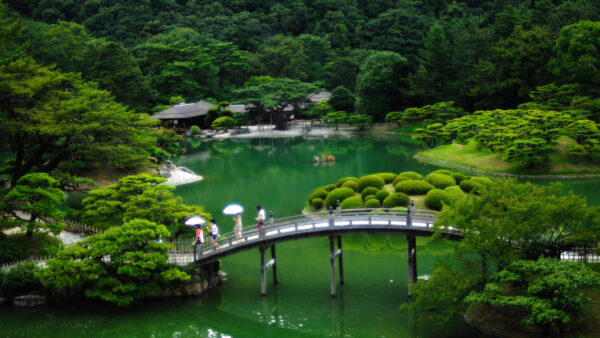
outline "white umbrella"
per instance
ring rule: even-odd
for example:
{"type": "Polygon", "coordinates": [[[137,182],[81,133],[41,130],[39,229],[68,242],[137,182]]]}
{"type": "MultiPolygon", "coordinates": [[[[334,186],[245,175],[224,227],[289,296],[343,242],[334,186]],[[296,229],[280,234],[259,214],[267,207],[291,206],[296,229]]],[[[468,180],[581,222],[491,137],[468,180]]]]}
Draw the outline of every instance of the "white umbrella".
{"type": "Polygon", "coordinates": [[[190,217],[185,221],[185,225],[191,227],[195,227],[203,225],[206,221],[201,217],[196,215],[190,217]]]}
{"type": "Polygon", "coordinates": [[[233,204],[226,206],[224,210],[223,209],[223,214],[228,215],[235,215],[239,214],[243,212],[243,208],[241,205],[237,204],[233,204]]]}

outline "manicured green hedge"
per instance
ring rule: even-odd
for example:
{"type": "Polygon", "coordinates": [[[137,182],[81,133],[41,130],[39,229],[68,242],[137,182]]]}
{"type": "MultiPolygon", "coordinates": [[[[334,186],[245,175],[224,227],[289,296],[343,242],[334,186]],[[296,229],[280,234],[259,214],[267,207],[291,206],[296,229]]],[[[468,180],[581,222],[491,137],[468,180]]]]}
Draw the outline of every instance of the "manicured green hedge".
{"type": "Polygon", "coordinates": [[[391,183],[392,183],[397,176],[396,174],[392,173],[378,173],[374,175],[381,177],[383,179],[386,184],[391,183]]]}
{"type": "Polygon", "coordinates": [[[383,202],[384,199],[390,195],[390,193],[388,191],[384,190],[379,190],[375,195],[376,198],[381,202],[383,202]]]}
{"type": "Polygon", "coordinates": [[[448,195],[450,199],[450,203],[448,204],[453,204],[458,201],[463,199],[466,197],[465,194],[462,189],[457,186],[451,186],[444,189],[444,190],[448,195]]]}
{"type": "Polygon", "coordinates": [[[334,184],[330,184],[328,185],[322,187],[322,188],[329,192],[336,188],[336,185],[334,184]]]}
{"type": "Polygon", "coordinates": [[[403,172],[398,175],[409,177],[414,180],[422,180],[423,178],[423,176],[418,173],[410,171],[406,171],[408,172],[403,172]]]}
{"type": "Polygon", "coordinates": [[[379,189],[385,185],[385,181],[380,177],[376,175],[368,175],[360,178],[357,182],[355,189],[358,192],[362,192],[365,188],[370,187],[374,187],[378,189],[379,189]]]}
{"type": "Polygon", "coordinates": [[[363,201],[365,197],[369,195],[374,195],[379,191],[377,188],[373,187],[367,187],[361,192],[361,196],[363,199],[363,201]]]}
{"type": "Polygon", "coordinates": [[[437,173],[433,173],[426,176],[425,180],[434,186],[439,189],[443,189],[449,186],[453,186],[457,184],[456,183],[455,179],[451,176],[450,176],[443,174],[437,173]]]}
{"type": "Polygon", "coordinates": [[[405,181],[400,181],[395,187],[396,192],[404,193],[410,195],[422,195],[426,194],[429,190],[434,189],[434,186],[427,182],[422,180],[409,180],[405,181]]]}
{"type": "Polygon", "coordinates": [[[318,188],[310,194],[308,198],[308,200],[310,203],[313,199],[318,198],[324,199],[328,194],[328,192],[322,188],[318,188]]]}
{"type": "Polygon", "coordinates": [[[464,180],[468,179],[469,178],[465,175],[460,173],[453,173],[452,176],[455,180],[457,184],[459,184],[464,180]]]}
{"type": "Polygon", "coordinates": [[[481,184],[470,179],[466,180],[461,181],[459,185],[461,189],[465,192],[470,193],[474,193],[481,189],[482,185],[481,184]]]}
{"type": "Polygon", "coordinates": [[[353,180],[349,180],[345,182],[344,182],[342,186],[342,187],[346,187],[354,190],[356,186],[357,182],[358,181],[353,180]]]}
{"type": "Polygon", "coordinates": [[[454,173],[449,170],[442,169],[431,172],[430,174],[440,174],[450,176],[454,175],[452,174],[454,173]]]}
{"type": "Polygon", "coordinates": [[[40,280],[36,277],[35,272],[39,269],[34,262],[26,262],[20,264],[13,268],[7,271],[0,271],[0,294],[2,295],[11,297],[36,291],[41,290],[42,286],[40,280]]]}
{"type": "Polygon", "coordinates": [[[340,208],[343,209],[353,209],[362,208],[363,205],[361,199],[357,196],[353,196],[346,199],[341,203],[340,208]]]}
{"type": "Polygon", "coordinates": [[[397,176],[392,183],[394,186],[398,183],[402,181],[414,179],[410,177],[401,174],[397,176]]]}
{"type": "Polygon", "coordinates": [[[380,201],[375,198],[374,198],[365,202],[365,208],[379,208],[380,206],[380,201]]]}
{"type": "Polygon", "coordinates": [[[403,193],[395,193],[388,196],[383,200],[382,205],[385,208],[391,208],[403,206],[408,206],[410,202],[410,200],[409,196],[403,193]]]}
{"type": "Polygon", "coordinates": [[[426,194],[424,201],[427,207],[438,211],[442,209],[443,204],[449,205],[451,199],[449,194],[444,191],[440,189],[432,189],[426,194]]]}
{"type": "Polygon", "coordinates": [[[355,192],[351,189],[342,187],[343,188],[337,188],[331,191],[327,196],[325,200],[325,206],[328,210],[331,206],[332,207],[336,208],[337,204],[338,199],[340,202],[344,200],[349,197],[354,196],[355,192]]]}
{"type": "Polygon", "coordinates": [[[337,179],[336,186],[338,187],[342,187],[345,182],[351,180],[356,181],[359,179],[355,177],[345,177],[338,180],[337,179]]]}
{"type": "Polygon", "coordinates": [[[362,200],[365,202],[371,199],[376,199],[376,196],[372,194],[370,195],[364,196],[366,197],[362,200]]]}
{"type": "Polygon", "coordinates": [[[324,202],[322,198],[315,198],[311,200],[311,206],[312,206],[314,210],[318,210],[322,208],[324,204],[324,202]]]}
{"type": "Polygon", "coordinates": [[[493,183],[492,180],[486,177],[471,177],[470,180],[474,182],[476,182],[482,185],[483,186],[485,186],[489,185],[493,183]]]}

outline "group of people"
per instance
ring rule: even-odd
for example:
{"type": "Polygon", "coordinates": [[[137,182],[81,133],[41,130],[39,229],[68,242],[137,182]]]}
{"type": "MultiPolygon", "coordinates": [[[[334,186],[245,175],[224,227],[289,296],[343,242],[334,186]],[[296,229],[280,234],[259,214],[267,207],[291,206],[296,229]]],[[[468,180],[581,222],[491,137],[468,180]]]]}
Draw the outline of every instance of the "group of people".
{"type": "MultiPolygon", "coordinates": [[[[218,247],[217,239],[219,236],[219,229],[216,221],[214,218],[210,220],[210,225],[206,227],[210,235],[211,243],[214,247],[218,247]]],[[[235,224],[233,230],[235,234],[236,238],[236,242],[242,239],[242,218],[241,213],[237,213],[233,218],[234,224],[235,224]]],[[[257,227],[259,232],[263,230],[266,217],[264,209],[259,205],[257,205],[257,227]]],[[[204,243],[204,239],[202,227],[196,227],[196,241],[192,244],[197,245],[201,245],[204,243]]]]}

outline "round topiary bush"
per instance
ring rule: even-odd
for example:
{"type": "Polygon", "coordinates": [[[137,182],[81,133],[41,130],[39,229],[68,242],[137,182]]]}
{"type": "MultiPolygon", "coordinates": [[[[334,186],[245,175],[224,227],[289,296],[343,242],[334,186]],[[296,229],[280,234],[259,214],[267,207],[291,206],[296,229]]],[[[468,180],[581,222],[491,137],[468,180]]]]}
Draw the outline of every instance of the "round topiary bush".
{"type": "Polygon", "coordinates": [[[450,199],[450,203],[448,204],[452,204],[465,198],[465,194],[462,189],[457,186],[451,186],[444,189],[444,190],[448,195],[450,199]]]}
{"type": "Polygon", "coordinates": [[[398,183],[402,181],[409,180],[413,179],[413,178],[401,174],[396,177],[392,183],[394,186],[398,183]]]}
{"type": "Polygon", "coordinates": [[[404,193],[410,195],[422,195],[426,194],[429,190],[434,189],[434,186],[427,182],[422,180],[409,180],[405,181],[400,181],[395,187],[396,192],[404,193]]]}
{"type": "Polygon", "coordinates": [[[449,194],[444,191],[440,189],[431,189],[427,194],[424,199],[425,205],[429,208],[436,210],[442,210],[443,204],[450,205],[450,198],[449,194]]]}
{"type": "Polygon", "coordinates": [[[313,199],[318,198],[324,199],[327,195],[329,193],[325,190],[321,188],[318,188],[310,194],[308,198],[308,200],[310,203],[313,199]]]}
{"type": "Polygon", "coordinates": [[[356,186],[357,182],[358,181],[351,180],[347,180],[349,181],[344,182],[342,186],[342,187],[346,187],[354,190],[356,186]]]}
{"type": "Polygon", "coordinates": [[[452,174],[454,173],[449,170],[442,169],[434,171],[431,173],[429,174],[440,174],[450,176],[454,175],[452,174]]]}
{"type": "Polygon", "coordinates": [[[460,173],[453,173],[452,176],[455,180],[457,184],[459,184],[464,180],[468,179],[469,178],[465,175],[460,173]]]}
{"type": "Polygon", "coordinates": [[[470,179],[466,180],[464,180],[460,182],[459,187],[465,192],[470,193],[474,193],[478,191],[482,188],[481,184],[470,179]]]}
{"type": "Polygon", "coordinates": [[[384,199],[390,195],[390,193],[388,191],[384,190],[379,190],[375,195],[375,197],[380,201],[378,202],[383,202],[384,199]]]}
{"type": "Polygon", "coordinates": [[[197,125],[193,125],[191,126],[189,131],[192,136],[194,136],[200,134],[200,129],[197,125]]]}
{"type": "Polygon", "coordinates": [[[322,198],[313,198],[310,203],[314,210],[318,210],[322,208],[324,204],[324,202],[322,198]]]}
{"type": "Polygon", "coordinates": [[[453,186],[457,184],[456,183],[455,179],[451,176],[449,176],[444,174],[434,173],[433,173],[426,176],[425,180],[434,186],[439,189],[443,189],[449,186],[453,186]]]}
{"type": "Polygon", "coordinates": [[[383,179],[386,184],[391,183],[392,183],[397,176],[396,174],[392,173],[378,173],[374,175],[381,177],[383,179]]]}
{"type": "Polygon", "coordinates": [[[470,180],[474,182],[476,182],[482,185],[482,186],[486,186],[492,184],[493,182],[492,180],[486,177],[471,177],[470,180]]]}
{"type": "Polygon", "coordinates": [[[345,178],[341,178],[336,182],[336,186],[338,187],[342,187],[345,182],[351,180],[356,181],[359,179],[355,177],[343,177],[345,178]]]}
{"type": "Polygon", "coordinates": [[[368,195],[362,200],[365,202],[371,199],[376,199],[376,196],[374,195],[368,195]]]}
{"type": "Polygon", "coordinates": [[[336,187],[336,185],[334,184],[331,184],[327,185],[322,187],[322,188],[329,192],[335,189],[336,187]]]}
{"type": "Polygon", "coordinates": [[[362,192],[365,188],[370,187],[374,187],[378,189],[379,189],[385,185],[385,181],[380,177],[376,175],[368,175],[360,178],[357,182],[357,184],[355,188],[357,192],[362,192]]]}
{"type": "Polygon", "coordinates": [[[388,196],[383,200],[382,205],[385,208],[391,208],[403,206],[408,206],[410,202],[410,200],[409,196],[403,193],[395,193],[388,196]]]}
{"type": "Polygon", "coordinates": [[[357,196],[354,196],[347,198],[341,203],[340,208],[343,209],[355,209],[362,208],[362,203],[361,199],[357,196]]]}
{"type": "Polygon", "coordinates": [[[365,202],[365,208],[379,208],[380,206],[380,201],[375,198],[374,198],[365,202]]]}
{"type": "Polygon", "coordinates": [[[339,200],[340,202],[345,200],[345,199],[349,197],[354,196],[355,192],[351,189],[342,187],[343,188],[337,188],[329,192],[325,200],[325,206],[328,210],[331,207],[337,207],[337,201],[339,200]]]}
{"type": "Polygon", "coordinates": [[[367,187],[361,192],[361,196],[363,199],[363,201],[365,197],[369,195],[374,195],[379,191],[377,188],[371,187],[367,187]]]}
{"type": "Polygon", "coordinates": [[[415,172],[409,171],[405,172],[403,172],[400,174],[399,175],[408,177],[414,180],[421,180],[423,179],[422,175],[419,174],[415,172]]]}

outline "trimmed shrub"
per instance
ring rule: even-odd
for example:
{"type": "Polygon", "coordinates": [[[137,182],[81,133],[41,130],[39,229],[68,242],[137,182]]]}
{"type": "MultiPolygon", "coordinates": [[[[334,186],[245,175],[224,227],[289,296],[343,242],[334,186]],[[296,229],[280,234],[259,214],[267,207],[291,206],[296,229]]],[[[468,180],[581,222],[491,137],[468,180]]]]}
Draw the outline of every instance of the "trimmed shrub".
{"type": "Polygon", "coordinates": [[[322,198],[315,198],[311,200],[311,206],[312,206],[314,210],[318,210],[322,208],[324,204],[324,202],[322,198]]]}
{"type": "Polygon", "coordinates": [[[383,200],[382,205],[385,208],[391,208],[403,206],[408,206],[410,202],[410,200],[409,196],[403,193],[395,193],[388,196],[383,200]]]}
{"type": "Polygon", "coordinates": [[[380,206],[380,201],[375,198],[374,198],[365,202],[365,208],[379,208],[380,206]]]}
{"type": "Polygon", "coordinates": [[[423,178],[423,176],[415,172],[409,171],[405,172],[402,172],[402,173],[398,175],[409,177],[414,180],[422,180],[423,178]]]}
{"type": "Polygon", "coordinates": [[[482,186],[486,186],[492,184],[493,182],[492,180],[486,177],[471,177],[470,180],[474,182],[476,182],[482,185],[482,186]]]}
{"type": "Polygon", "coordinates": [[[331,184],[327,185],[322,187],[322,188],[329,192],[335,189],[336,187],[336,185],[334,184],[331,184]]]}
{"type": "Polygon", "coordinates": [[[368,195],[364,198],[364,202],[366,202],[372,199],[376,199],[376,196],[374,195],[368,195]]]}
{"type": "Polygon", "coordinates": [[[460,182],[459,187],[465,192],[470,193],[474,193],[481,189],[482,185],[481,184],[470,179],[466,180],[464,180],[460,182]]]}
{"type": "Polygon", "coordinates": [[[0,281],[0,292],[7,296],[14,296],[43,289],[40,280],[35,276],[35,272],[39,269],[34,262],[24,262],[9,270],[4,272],[4,276],[0,281]]]}
{"type": "Polygon", "coordinates": [[[336,186],[338,187],[342,187],[345,182],[349,180],[357,181],[359,179],[355,177],[343,177],[345,178],[341,178],[336,182],[336,186]]]}
{"type": "Polygon", "coordinates": [[[391,183],[392,183],[397,176],[396,174],[392,173],[378,173],[374,175],[381,177],[383,179],[386,184],[391,183]]]}
{"type": "Polygon", "coordinates": [[[368,175],[360,178],[357,182],[356,188],[355,188],[357,192],[362,192],[365,188],[370,187],[374,187],[378,189],[379,189],[385,185],[385,181],[380,177],[375,175],[368,175]]]}
{"type": "Polygon", "coordinates": [[[355,209],[360,208],[362,207],[362,203],[361,199],[357,196],[353,196],[346,199],[341,203],[340,208],[343,209],[355,209]]]}
{"type": "Polygon", "coordinates": [[[460,173],[453,173],[452,176],[455,180],[457,184],[459,184],[464,180],[468,179],[469,178],[465,175],[460,173]]]}
{"type": "Polygon", "coordinates": [[[453,176],[453,172],[452,172],[449,170],[442,169],[440,170],[433,171],[433,172],[429,174],[440,174],[449,176],[453,176]]]}
{"type": "Polygon", "coordinates": [[[342,187],[343,188],[337,188],[331,191],[327,196],[325,200],[325,206],[328,210],[331,207],[336,207],[337,205],[337,201],[339,200],[340,202],[344,200],[349,197],[354,196],[355,192],[351,189],[342,187]]]}
{"type": "Polygon", "coordinates": [[[402,181],[409,180],[413,179],[413,178],[401,174],[396,177],[392,183],[394,186],[398,183],[402,181]]]}
{"type": "Polygon", "coordinates": [[[197,125],[193,125],[191,126],[189,131],[192,136],[194,136],[200,134],[200,129],[197,125]]]}
{"type": "Polygon", "coordinates": [[[448,195],[450,199],[450,203],[448,204],[452,204],[465,198],[465,194],[462,189],[457,186],[451,186],[444,189],[444,190],[448,195]]]}
{"type": "Polygon", "coordinates": [[[405,181],[400,181],[395,187],[396,192],[404,193],[410,195],[422,195],[426,194],[429,190],[434,189],[434,186],[427,182],[422,180],[409,180],[405,181]]]}
{"type": "Polygon", "coordinates": [[[424,199],[425,205],[429,208],[436,210],[441,210],[444,204],[450,204],[450,198],[449,194],[444,191],[440,189],[431,189],[427,194],[424,199]]]}
{"type": "Polygon", "coordinates": [[[450,176],[443,174],[435,173],[433,173],[426,176],[425,180],[434,186],[439,189],[443,189],[449,186],[453,186],[456,185],[456,182],[452,176],[450,176]]]}
{"type": "Polygon", "coordinates": [[[377,188],[371,187],[367,187],[361,192],[361,196],[363,199],[363,201],[365,197],[369,195],[374,195],[379,191],[377,188]]]}
{"type": "Polygon", "coordinates": [[[351,180],[347,180],[349,181],[344,182],[342,186],[342,187],[346,187],[354,190],[356,186],[357,182],[358,181],[351,180]]]}
{"type": "Polygon", "coordinates": [[[379,190],[375,195],[375,197],[380,201],[378,202],[383,202],[384,199],[390,195],[390,193],[388,191],[384,190],[379,190]]]}
{"type": "Polygon", "coordinates": [[[325,190],[321,188],[318,188],[310,194],[308,198],[308,200],[310,203],[313,199],[318,198],[325,199],[328,194],[329,193],[325,190]]]}

